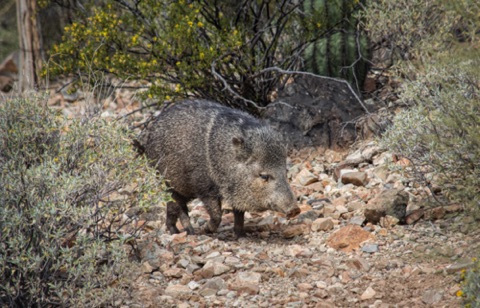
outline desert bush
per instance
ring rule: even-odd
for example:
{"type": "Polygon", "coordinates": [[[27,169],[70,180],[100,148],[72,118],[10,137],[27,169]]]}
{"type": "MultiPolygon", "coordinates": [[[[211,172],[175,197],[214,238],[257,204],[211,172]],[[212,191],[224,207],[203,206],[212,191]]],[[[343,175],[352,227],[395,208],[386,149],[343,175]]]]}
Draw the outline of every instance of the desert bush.
{"type": "Polygon", "coordinates": [[[480,132],[478,128],[480,124],[480,73],[478,69],[480,62],[480,54],[476,48],[469,49],[462,46],[463,51],[458,50],[455,57],[448,55],[438,58],[429,65],[425,64],[425,74],[419,74],[416,81],[405,82],[401,100],[412,107],[399,113],[394,119],[394,125],[388,129],[383,138],[384,145],[392,150],[409,159],[413,162],[417,179],[429,184],[433,179],[451,200],[468,204],[469,208],[478,212],[480,208],[480,132]]]}
{"type": "Polygon", "coordinates": [[[402,0],[398,1],[387,0],[369,1],[366,9],[358,12],[360,16],[359,20],[368,34],[371,41],[372,52],[379,51],[380,57],[383,63],[374,63],[378,66],[385,67],[395,66],[405,60],[413,60],[422,61],[429,58],[433,54],[447,50],[453,44],[458,41],[471,41],[478,37],[478,33],[480,22],[480,4],[474,0],[451,1],[447,0],[402,0]]]}
{"type": "Polygon", "coordinates": [[[402,81],[399,103],[409,108],[397,114],[394,120],[394,124],[382,138],[385,146],[411,160],[414,166],[414,177],[428,184],[433,181],[441,187],[446,197],[453,201],[465,203],[471,209],[479,213],[480,137],[478,129],[480,122],[480,93],[479,86],[480,74],[477,68],[480,63],[480,54],[478,50],[480,25],[480,4],[467,0],[460,1],[455,4],[442,0],[399,2],[385,0],[373,3],[365,11],[364,20],[373,40],[380,42],[398,56],[391,74],[402,81]],[[470,13],[462,14],[467,8],[470,13]]]}
{"type": "Polygon", "coordinates": [[[124,215],[128,208],[134,206],[145,210],[164,199],[162,183],[143,158],[137,158],[130,144],[131,134],[121,123],[109,122],[95,116],[85,118],[68,120],[46,107],[46,99],[32,97],[12,98],[0,103],[0,307],[40,307],[65,306],[86,307],[119,306],[128,294],[128,278],[130,267],[125,243],[134,240],[141,230],[134,219],[124,215]]]}

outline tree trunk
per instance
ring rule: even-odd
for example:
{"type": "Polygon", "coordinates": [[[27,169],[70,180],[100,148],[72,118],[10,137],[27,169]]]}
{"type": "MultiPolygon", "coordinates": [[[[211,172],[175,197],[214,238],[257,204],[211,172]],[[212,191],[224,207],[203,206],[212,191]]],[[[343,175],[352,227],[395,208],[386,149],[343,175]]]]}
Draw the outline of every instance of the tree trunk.
{"type": "Polygon", "coordinates": [[[40,33],[40,26],[37,17],[37,7],[36,0],[17,0],[17,17],[19,37],[20,57],[19,82],[19,91],[21,92],[32,89],[37,89],[39,85],[39,75],[42,64],[42,43],[40,33]]]}

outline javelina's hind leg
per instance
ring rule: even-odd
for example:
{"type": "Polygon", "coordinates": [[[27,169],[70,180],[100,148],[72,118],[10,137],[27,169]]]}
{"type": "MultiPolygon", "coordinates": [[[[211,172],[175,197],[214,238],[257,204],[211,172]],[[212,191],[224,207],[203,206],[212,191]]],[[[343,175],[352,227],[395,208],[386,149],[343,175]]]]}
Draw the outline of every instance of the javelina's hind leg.
{"type": "Polygon", "coordinates": [[[234,209],[234,231],[237,238],[244,237],[246,234],[244,230],[244,216],[245,212],[234,209]]]}
{"type": "Polygon", "coordinates": [[[216,231],[221,222],[222,215],[221,204],[219,199],[217,198],[203,198],[202,201],[210,217],[210,221],[205,225],[204,231],[207,233],[212,233],[216,231]]]}
{"type": "Polygon", "coordinates": [[[195,233],[190,221],[187,204],[188,200],[174,192],[172,194],[173,201],[167,203],[167,213],[166,224],[168,229],[171,234],[180,233],[176,225],[178,218],[180,218],[181,223],[188,235],[189,234],[193,234],[195,233]]]}

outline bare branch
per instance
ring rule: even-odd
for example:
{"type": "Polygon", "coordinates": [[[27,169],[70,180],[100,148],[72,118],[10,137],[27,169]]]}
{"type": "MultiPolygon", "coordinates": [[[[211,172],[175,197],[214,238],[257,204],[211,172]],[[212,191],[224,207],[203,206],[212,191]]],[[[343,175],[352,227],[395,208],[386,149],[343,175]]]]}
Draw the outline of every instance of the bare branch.
{"type": "Polygon", "coordinates": [[[253,76],[253,77],[269,72],[274,71],[279,73],[292,75],[294,74],[310,76],[323,79],[337,82],[345,84],[349,89],[352,94],[356,99],[368,115],[369,114],[371,113],[369,111],[363,102],[347,81],[343,79],[332,77],[323,76],[308,72],[298,71],[294,71],[286,70],[276,67],[270,67],[268,68],[262,69],[259,73],[253,76]]]}
{"type": "MultiPolygon", "coordinates": [[[[221,90],[223,91],[227,90],[229,92],[236,98],[237,98],[247,103],[252,105],[259,110],[263,110],[267,107],[262,107],[260,106],[256,103],[251,100],[247,99],[239,94],[231,88],[227,82],[215,69],[216,65],[218,59],[214,61],[213,61],[211,65],[211,71],[214,76],[220,81],[221,81],[224,86],[225,87],[221,90]]],[[[222,59],[223,58],[229,55],[224,55],[226,56],[222,56],[222,59]]]]}

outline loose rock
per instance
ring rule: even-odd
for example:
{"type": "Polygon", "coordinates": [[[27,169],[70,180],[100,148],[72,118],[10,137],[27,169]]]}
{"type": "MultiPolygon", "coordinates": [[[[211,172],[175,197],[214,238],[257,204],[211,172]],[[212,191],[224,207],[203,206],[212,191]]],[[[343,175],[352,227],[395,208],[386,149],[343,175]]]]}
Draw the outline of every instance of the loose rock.
{"type": "Polygon", "coordinates": [[[365,209],[364,213],[367,221],[376,224],[380,222],[380,218],[389,215],[397,218],[401,222],[405,220],[406,209],[409,199],[408,193],[402,190],[394,189],[389,189],[383,191],[377,196],[368,203],[365,209]]]}

